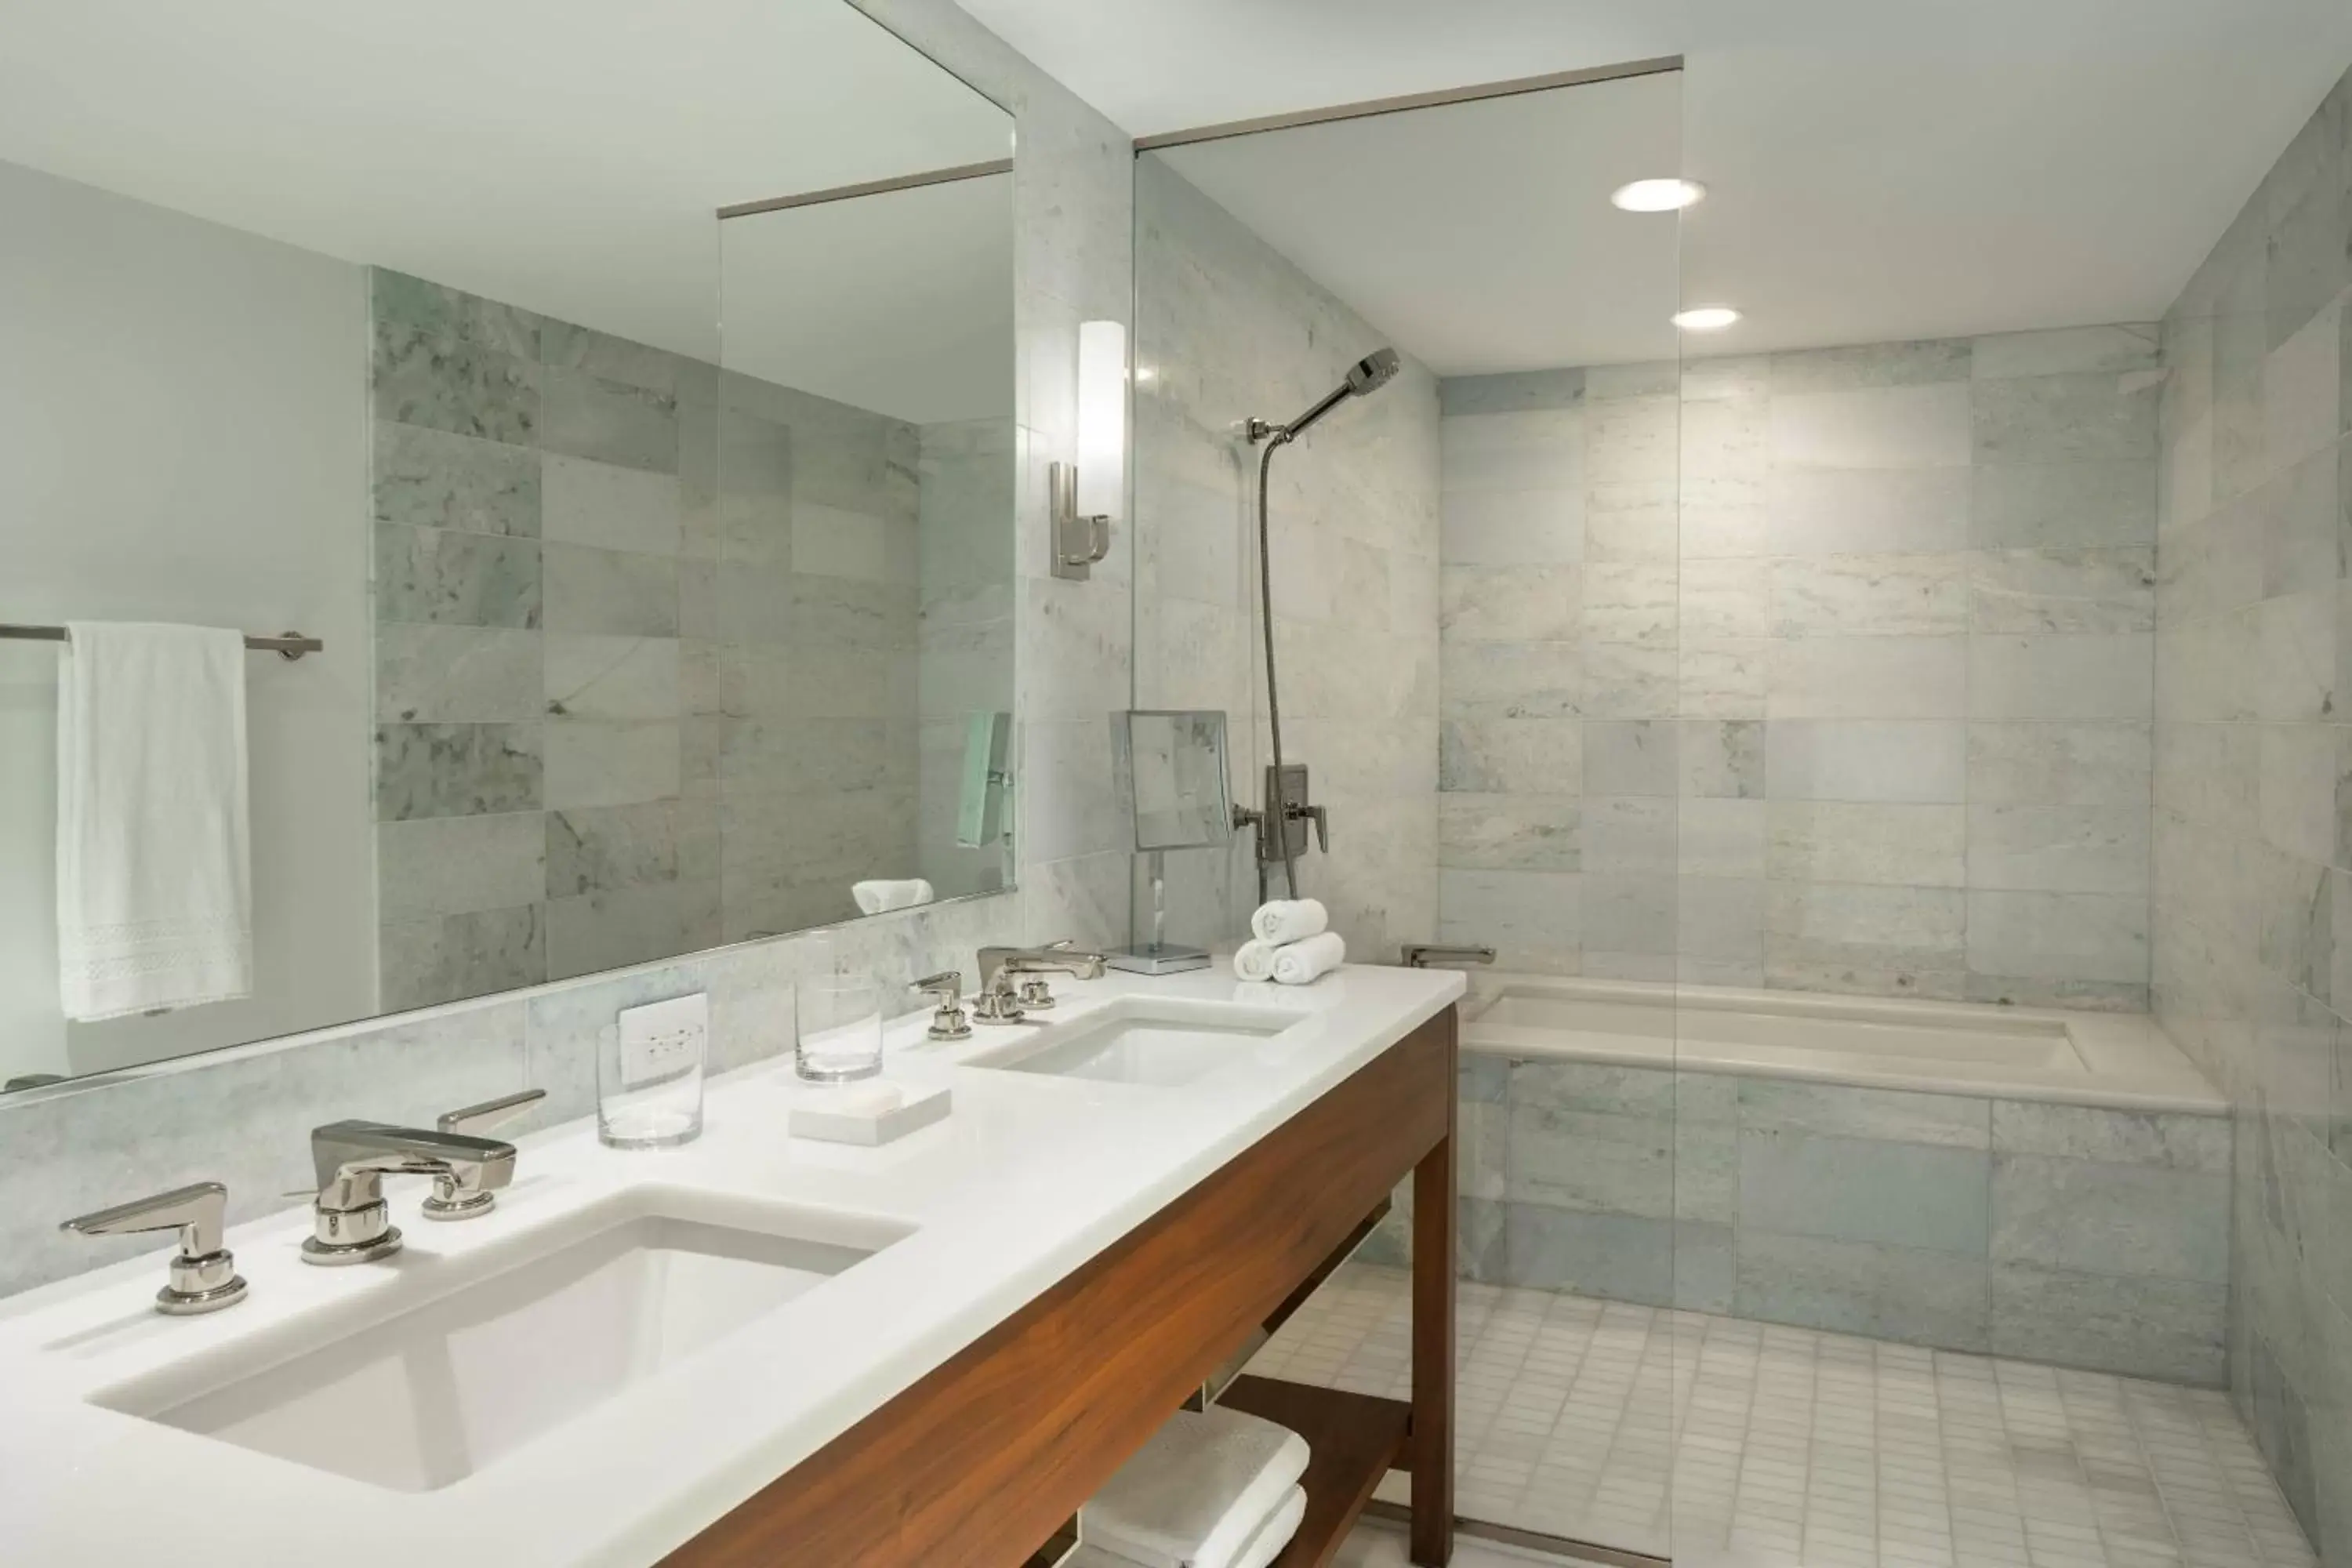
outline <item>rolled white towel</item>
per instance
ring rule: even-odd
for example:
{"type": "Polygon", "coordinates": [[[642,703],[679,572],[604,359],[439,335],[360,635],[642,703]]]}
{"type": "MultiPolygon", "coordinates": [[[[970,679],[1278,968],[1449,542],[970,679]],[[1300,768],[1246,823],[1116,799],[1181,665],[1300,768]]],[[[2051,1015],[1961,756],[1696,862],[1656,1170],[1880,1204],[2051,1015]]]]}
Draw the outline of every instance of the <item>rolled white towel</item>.
{"type": "Polygon", "coordinates": [[[1281,1503],[1240,1550],[1231,1568],[1269,1568],[1295,1536],[1304,1518],[1307,1500],[1304,1489],[1295,1484],[1281,1503]]]}
{"type": "Polygon", "coordinates": [[[1346,951],[1343,938],[1337,932],[1326,931],[1276,950],[1272,974],[1276,983],[1288,985],[1308,984],[1345,963],[1346,951]]]}
{"type": "Polygon", "coordinates": [[[1270,944],[1254,939],[1242,944],[1234,955],[1234,967],[1238,979],[1252,982],[1266,982],[1272,980],[1277,949],[1270,944]]]}
{"type": "Polygon", "coordinates": [[[1309,1456],[1305,1439],[1279,1426],[1245,1413],[1214,1406],[1201,1412],[1179,1412],[1080,1510],[1081,1538],[1144,1568],[1233,1565],[1300,1480],[1309,1456]]]}
{"type": "Polygon", "coordinates": [[[1327,931],[1329,922],[1327,910],[1318,900],[1269,900],[1252,915],[1252,931],[1256,939],[1276,948],[1296,942],[1327,931]]]}
{"type": "Polygon", "coordinates": [[[927,879],[917,878],[895,880],[864,880],[853,884],[853,896],[862,912],[870,915],[928,904],[935,900],[935,889],[927,879]]]}

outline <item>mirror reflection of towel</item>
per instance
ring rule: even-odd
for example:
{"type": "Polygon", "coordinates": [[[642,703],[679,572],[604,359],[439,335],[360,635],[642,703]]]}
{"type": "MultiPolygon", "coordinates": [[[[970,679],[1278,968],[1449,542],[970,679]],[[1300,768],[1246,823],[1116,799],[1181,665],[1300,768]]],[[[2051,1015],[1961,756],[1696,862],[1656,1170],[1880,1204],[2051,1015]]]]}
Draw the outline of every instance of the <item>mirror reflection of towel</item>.
{"type": "Polygon", "coordinates": [[[930,903],[935,898],[934,887],[928,880],[919,878],[898,880],[865,880],[853,884],[853,896],[862,912],[870,915],[930,903]]]}
{"type": "Polygon", "coordinates": [[[61,1005],[67,1018],[88,1022],[249,995],[253,969],[244,642],[240,631],[177,626],[72,623],[59,673],[57,885],[61,1005]]]}

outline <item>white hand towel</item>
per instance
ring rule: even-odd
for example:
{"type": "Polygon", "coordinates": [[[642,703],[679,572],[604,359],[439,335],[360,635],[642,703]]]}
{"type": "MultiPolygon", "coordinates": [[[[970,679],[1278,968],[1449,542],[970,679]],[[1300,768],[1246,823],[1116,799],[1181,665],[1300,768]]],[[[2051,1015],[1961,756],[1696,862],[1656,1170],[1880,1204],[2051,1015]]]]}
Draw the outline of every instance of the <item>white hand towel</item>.
{"type": "Polygon", "coordinates": [[[1266,982],[1272,979],[1277,949],[1267,943],[1254,939],[1242,944],[1234,955],[1234,967],[1238,979],[1252,982],[1266,982]]]}
{"type": "Polygon", "coordinates": [[[870,915],[928,904],[935,900],[935,889],[928,880],[919,878],[897,880],[864,880],[853,884],[853,896],[862,912],[870,915]]]}
{"type": "Polygon", "coordinates": [[[1309,1453],[1305,1439],[1279,1426],[1239,1411],[1215,1407],[1201,1412],[1180,1411],[1080,1510],[1081,1538],[1145,1568],[1187,1568],[1231,1564],[1303,1475],[1309,1453]]]}
{"type": "Polygon", "coordinates": [[[1323,931],[1328,927],[1328,913],[1318,900],[1272,900],[1260,907],[1252,917],[1252,931],[1256,939],[1276,947],[1301,941],[1323,931]]]}
{"type": "Polygon", "coordinates": [[[1343,938],[1337,932],[1326,931],[1276,951],[1273,975],[1276,983],[1287,985],[1309,984],[1345,962],[1346,951],[1343,938]]]}
{"type": "Polygon", "coordinates": [[[252,991],[252,950],[244,637],[236,631],[191,626],[71,623],[59,676],[57,893],[62,1010],[70,1020],[89,1021],[242,997],[252,991]]]}
{"type": "Polygon", "coordinates": [[[1295,1484],[1275,1510],[1241,1548],[1231,1568],[1269,1568],[1295,1536],[1304,1518],[1308,1498],[1302,1488],[1295,1484]]]}

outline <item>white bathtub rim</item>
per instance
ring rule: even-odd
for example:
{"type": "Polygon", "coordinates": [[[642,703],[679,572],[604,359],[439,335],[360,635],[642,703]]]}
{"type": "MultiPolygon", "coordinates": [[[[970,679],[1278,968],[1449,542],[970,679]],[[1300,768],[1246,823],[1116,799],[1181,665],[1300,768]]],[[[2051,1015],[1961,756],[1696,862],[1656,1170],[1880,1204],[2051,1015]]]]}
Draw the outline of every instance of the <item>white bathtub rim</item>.
{"type": "Polygon", "coordinates": [[[1474,972],[1465,1005],[1460,1045],[1468,1053],[1538,1061],[1583,1061],[1602,1065],[1775,1079],[1862,1088],[2043,1102],[2132,1112],[2226,1116],[2230,1104],[2149,1016],[1675,984],[1592,979],[1519,972],[1474,972]],[[1485,1024],[1477,1015],[1497,992],[1523,985],[1580,1000],[1682,1006],[1983,1029],[2025,1025],[2064,1029],[2089,1072],[2063,1079],[1999,1064],[1986,1064],[1980,1071],[1893,1065],[1883,1070],[1852,1065],[1833,1067],[1777,1059],[1769,1053],[1685,1039],[1615,1045],[1556,1031],[1485,1024]]]}

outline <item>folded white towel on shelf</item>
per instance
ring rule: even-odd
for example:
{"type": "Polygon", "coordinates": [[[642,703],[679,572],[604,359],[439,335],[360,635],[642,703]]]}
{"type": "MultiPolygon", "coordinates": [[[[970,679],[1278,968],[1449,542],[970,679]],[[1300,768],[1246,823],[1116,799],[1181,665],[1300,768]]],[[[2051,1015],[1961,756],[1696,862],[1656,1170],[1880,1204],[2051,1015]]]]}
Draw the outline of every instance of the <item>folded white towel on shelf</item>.
{"type": "Polygon", "coordinates": [[[244,997],[251,993],[253,963],[245,646],[239,631],[181,626],[70,623],[59,669],[57,893],[60,1005],[68,1019],[89,1021],[244,997]]]}
{"type": "Polygon", "coordinates": [[[1276,983],[1287,985],[1307,985],[1345,963],[1346,950],[1343,938],[1337,932],[1326,931],[1276,950],[1272,974],[1276,983]]]}
{"type": "Polygon", "coordinates": [[[1305,899],[1273,900],[1263,905],[1252,915],[1252,931],[1256,939],[1276,947],[1296,942],[1326,931],[1329,922],[1327,910],[1318,900],[1305,899]]]}
{"type": "Polygon", "coordinates": [[[1308,1500],[1304,1489],[1295,1484],[1272,1514],[1244,1544],[1234,1561],[1232,1568],[1268,1568],[1287,1546],[1303,1521],[1308,1500]]]}
{"type": "Polygon", "coordinates": [[[917,878],[896,880],[865,880],[853,883],[853,896],[862,912],[870,915],[928,904],[935,900],[934,886],[926,879],[917,878]]]}
{"type": "Polygon", "coordinates": [[[1242,1552],[1283,1504],[1305,1471],[1309,1451],[1304,1439],[1282,1426],[1245,1413],[1214,1406],[1201,1412],[1181,1411],[1173,1415],[1080,1511],[1081,1538],[1142,1568],[1233,1568],[1243,1561],[1242,1552]]]}
{"type": "Polygon", "coordinates": [[[1237,979],[1253,982],[1267,982],[1272,980],[1277,948],[1265,942],[1253,939],[1243,943],[1234,955],[1234,966],[1237,979]]]}

